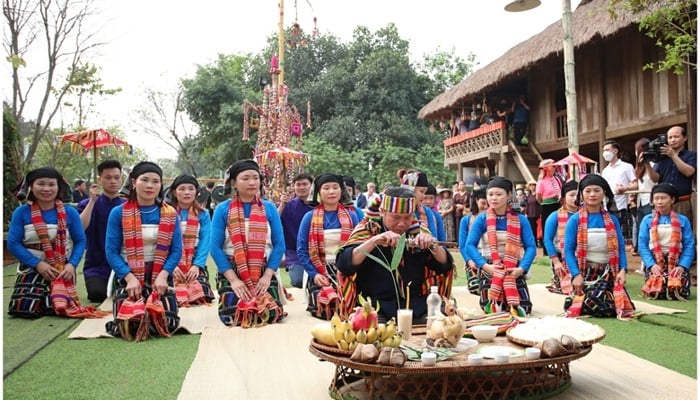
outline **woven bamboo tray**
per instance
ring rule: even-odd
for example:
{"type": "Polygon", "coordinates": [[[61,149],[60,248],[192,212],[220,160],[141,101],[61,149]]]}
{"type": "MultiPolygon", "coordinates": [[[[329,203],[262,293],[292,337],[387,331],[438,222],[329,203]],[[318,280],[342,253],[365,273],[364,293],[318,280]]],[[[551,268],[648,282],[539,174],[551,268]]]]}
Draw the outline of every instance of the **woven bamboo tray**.
{"type": "MultiPolygon", "coordinates": [[[[536,346],[541,342],[517,336],[512,333],[515,328],[509,328],[506,333],[506,337],[512,342],[525,346],[536,346]]],[[[599,342],[605,338],[606,334],[605,330],[599,326],[600,333],[594,338],[587,340],[578,340],[582,347],[587,347],[599,342]]],[[[561,335],[565,335],[568,333],[558,333],[551,336],[558,339],[561,335]]],[[[569,336],[571,336],[575,338],[574,334],[569,336]]]]}

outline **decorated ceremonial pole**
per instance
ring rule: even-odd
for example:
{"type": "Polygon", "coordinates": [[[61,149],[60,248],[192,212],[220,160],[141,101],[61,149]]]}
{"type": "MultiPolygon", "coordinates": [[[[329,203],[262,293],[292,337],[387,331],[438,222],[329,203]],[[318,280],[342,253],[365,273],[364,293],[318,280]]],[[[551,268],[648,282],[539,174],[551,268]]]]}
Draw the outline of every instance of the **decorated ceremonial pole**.
{"type": "MultiPolygon", "coordinates": [[[[279,24],[278,55],[271,55],[269,68],[270,82],[263,89],[262,105],[258,106],[245,101],[243,105],[244,113],[243,140],[249,140],[249,128],[258,129],[258,135],[253,155],[260,165],[265,179],[266,196],[273,200],[277,200],[281,194],[290,192],[290,185],[294,176],[303,171],[303,167],[309,160],[309,156],[301,151],[303,125],[301,116],[297,109],[288,103],[289,88],[284,84],[285,56],[285,47],[288,43],[291,48],[307,45],[307,41],[301,37],[301,31],[299,24],[295,22],[290,39],[286,41],[284,26],[284,1],[280,0],[279,5],[279,24]],[[247,118],[250,111],[257,113],[260,118],[247,118]],[[292,145],[292,136],[296,137],[296,145],[292,145]]],[[[310,114],[310,103],[307,102],[306,126],[311,127],[310,114]]]]}

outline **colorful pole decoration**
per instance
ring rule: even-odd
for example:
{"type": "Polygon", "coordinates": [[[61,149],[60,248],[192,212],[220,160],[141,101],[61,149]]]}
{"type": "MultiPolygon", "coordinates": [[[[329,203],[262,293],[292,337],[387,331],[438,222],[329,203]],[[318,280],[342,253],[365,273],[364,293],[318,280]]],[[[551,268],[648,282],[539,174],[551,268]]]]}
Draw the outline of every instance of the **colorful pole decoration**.
{"type": "MultiPolygon", "coordinates": [[[[265,178],[266,197],[274,201],[278,200],[281,194],[291,192],[291,184],[293,179],[298,173],[303,172],[304,167],[309,161],[309,155],[302,152],[302,139],[304,126],[301,115],[296,107],[288,103],[289,88],[284,84],[285,50],[284,21],[284,1],[280,0],[279,25],[279,39],[278,54],[271,57],[269,72],[272,82],[264,87],[262,105],[258,106],[245,101],[243,105],[244,118],[243,125],[243,140],[250,140],[250,128],[258,129],[258,134],[254,152],[254,157],[261,167],[261,171],[265,178]],[[257,113],[260,118],[248,118],[251,111],[257,113]]],[[[306,120],[306,127],[311,128],[311,103],[307,101],[306,120]]]]}

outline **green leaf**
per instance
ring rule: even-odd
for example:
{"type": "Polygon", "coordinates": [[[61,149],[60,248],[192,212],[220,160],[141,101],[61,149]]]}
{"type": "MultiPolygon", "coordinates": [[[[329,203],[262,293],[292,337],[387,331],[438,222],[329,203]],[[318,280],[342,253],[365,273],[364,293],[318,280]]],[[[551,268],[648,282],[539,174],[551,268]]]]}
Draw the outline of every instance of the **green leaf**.
{"type": "Polygon", "coordinates": [[[396,247],[393,253],[391,265],[390,264],[391,271],[395,271],[402,260],[404,251],[406,246],[406,235],[404,232],[399,239],[396,247]]]}

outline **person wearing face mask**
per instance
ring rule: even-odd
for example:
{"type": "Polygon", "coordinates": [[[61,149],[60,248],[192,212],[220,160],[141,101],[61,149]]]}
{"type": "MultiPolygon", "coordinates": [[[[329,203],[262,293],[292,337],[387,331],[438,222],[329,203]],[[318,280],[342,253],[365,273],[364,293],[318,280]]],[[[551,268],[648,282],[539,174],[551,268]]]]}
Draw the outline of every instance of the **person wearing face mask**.
{"type": "Polygon", "coordinates": [[[638,184],[634,167],[630,163],[623,161],[620,157],[621,149],[620,144],[613,140],[604,141],[603,152],[603,157],[608,164],[602,171],[601,175],[607,182],[613,192],[616,206],[618,211],[614,214],[619,220],[623,233],[623,237],[627,239],[631,238],[629,229],[630,225],[628,207],[628,195],[625,191],[632,190],[637,190],[638,184]]]}

